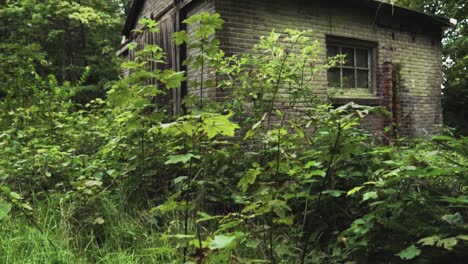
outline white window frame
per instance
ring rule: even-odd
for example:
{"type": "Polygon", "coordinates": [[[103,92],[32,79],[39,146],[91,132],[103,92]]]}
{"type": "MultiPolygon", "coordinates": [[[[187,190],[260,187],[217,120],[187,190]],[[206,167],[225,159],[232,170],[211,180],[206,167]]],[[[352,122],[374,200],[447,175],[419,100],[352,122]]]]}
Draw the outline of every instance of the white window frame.
{"type": "Polygon", "coordinates": [[[328,51],[330,47],[339,47],[339,54],[343,48],[349,48],[354,50],[354,66],[338,65],[327,70],[327,86],[331,89],[336,89],[344,95],[352,94],[356,95],[371,96],[376,94],[376,57],[377,43],[368,41],[350,38],[327,35],[326,38],[326,45],[327,51],[326,55],[328,60],[328,51]],[[357,66],[356,49],[367,50],[368,52],[368,67],[366,68],[357,66]],[[343,79],[343,69],[347,69],[354,70],[354,87],[343,87],[344,82],[343,79]],[[334,87],[329,85],[329,71],[333,69],[340,69],[340,87],[334,87]],[[357,87],[358,79],[358,70],[368,70],[368,88],[361,87],[357,87]]]}

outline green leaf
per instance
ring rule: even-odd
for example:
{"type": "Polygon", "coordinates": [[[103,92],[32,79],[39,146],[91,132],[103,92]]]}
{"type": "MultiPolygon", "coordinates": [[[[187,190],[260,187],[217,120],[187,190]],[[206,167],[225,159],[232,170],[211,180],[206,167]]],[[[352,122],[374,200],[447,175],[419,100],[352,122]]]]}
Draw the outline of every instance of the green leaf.
{"type": "Polygon", "coordinates": [[[456,198],[447,196],[443,196],[439,199],[446,202],[459,204],[464,205],[468,204],[468,196],[463,195],[456,198]]]}
{"type": "Polygon", "coordinates": [[[337,197],[339,197],[344,193],[343,191],[335,190],[327,190],[322,193],[325,194],[332,196],[333,197],[339,198],[337,197]]]}
{"type": "Polygon", "coordinates": [[[19,206],[27,210],[32,211],[33,211],[33,208],[27,203],[21,203],[19,206]]]}
{"type": "Polygon", "coordinates": [[[439,247],[443,247],[448,250],[453,250],[455,246],[456,246],[458,242],[456,238],[454,237],[450,237],[452,238],[448,238],[442,239],[437,242],[437,246],[439,247]]]}
{"type": "Polygon", "coordinates": [[[438,141],[453,141],[454,139],[454,138],[447,136],[437,135],[439,136],[435,136],[434,135],[433,140],[438,141]]]}
{"type": "Polygon", "coordinates": [[[184,163],[184,164],[188,162],[193,158],[195,159],[199,159],[202,157],[189,153],[187,154],[177,155],[173,155],[169,156],[169,158],[166,162],[165,164],[167,165],[171,164],[184,163]]]}
{"type": "Polygon", "coordinates": [[[421,254],[421,250],[414,245],[412,245],[399,253],[400,258],[404,260],[410,260],[415,258],[421,254]]]}
{"type": "MultiPolygon", "coordinates": [[[[152,19],[145,18],[141,18],[143,19],[140,19],[139,23],[144,25],[148,27],[148,28],[152,30],[156,30],[157,29],[156,27],[158,26],[158,22],[152,19]]],[[[154,32],[158,32],[156,31],[151,31],[154,32]]]]}
{"type": "Polygon", "coordinates": [[[282,217],[278,218],[280,219],[275,220],[275,223],[279,224],[283,224],[288,226],[292,226],[294,223],[294,219],[295,219],[294,215],[290,215],[292,216],[282,217]]]}
{"type": "Polygon", "coordinates": [[[202,212],[199,212],[197,213],[201,218],[195,221],[198,223],[199,223],[215,220],[222,218],[224,217],[222,216],[212,216],[202,212]]]}
{"type": "Polygon", "coordinates": [[[176,185],[181,183],[187,180],[189,178],[186,176],[180,176],[174,179],[174,184],[176,184],[176,185]]]}
{"type": "Polygon", "coordinates": [[[159,255],[163,255],[167,256],[169,254],[175,254],[177,253],[177,249],[175,247],[161,246],[160,247],[154,248],[143,249],[142,251],[143,253],[159,255]]]}
{"type": "Polygon", "coordinates": [[[309,179],[316,176],[321,177],[325,177],[326,173],[325,171],[321,170],[312,170],[314,171],[307,172],[305,175],[305,179],[309,179]]]}
{"type": "Polygon", "coordinates": [[[172,70],[166,70],[161,74],[160,78],[160,81],[165,84],[166,89],[176,88],[180,87],[182,83],[182,82],[186,80],[185,73],[183,72],[175,72],[172,70]]]}
{"type": "Polygon", "coordinates": [[[447,238],[443,239],[439,236],[433,236],[425,238],[422,239],[418,241],[418,243],[424,246],[433,246],[442,247],[448,250],[453,250],[456,245],[458,244],[458,240],[467,240],[468,242],[468,236],[464,235],[459,235],[461,236],[447,238]]]}
{"type": "Polygon", "coordinates": [[[246,247],[255,249],[258,248],[259,244],[260,244],[258,240],[248,240],[246,244],[246,247]]]}
{"type": "Polygon", "coordinates": [[[418,243],[424,246],[434,246],[441,238],[438,236],[430,236],[432,237],[427,237],[419,240],[418,243]]]}
{"type": "Polygon", "coordinates": [[[4,219],[8,214],[10,211],[12,207],[11,204],[4,202],[0,202],[0,220],[4,219]]]}
{"type": "Polygon", "coordinates": [[[196,237],[193,235],[177,234],[173,234],[175,235],[161,235],[161,239],[164,240],[172,240],[172,239],[184,241],[188,241],[196,237]]]}
{"type": "Polygon", "coordinates": [[[360,187],[356,187],[349,191],[348,190],[347,196],[352,196],[364,188],[366,187],[364,186],[358,186],[360,187]]]}
{"type": "Polygon", "coordinates": [[[84,186],[87,187],[101,187],[103,184],[103,182],[94,180],[88,180],[84,182],[84,186]]]}
{"type": "Polygon", "coordinates": [[[286,217],[286,213],[287,211],[291,211],[291,208],[287,205],[286,201],[275,199],[272,200],[267,203],[267,204],[270,210],[271,211],[275,212],[276,215],[281,218],[285,218],[286,217]]]}
{"type": "Polygon", "coordinates": [[[173,33],[173,39],[175,44],[177,45],[181,45],[189,42],[189,36],[185,30],[184,30],[177,32],[173,33]]]}
{"type": "Polygon", "coordinates": [[[363,201],[374,200],[378,198],[378,196],[377,192],[367,192],[369,193],[365,193],[363,196],[363,201]]]}
{"type": "Polygon", "coordinates": [[[230,137],[234,137],[236,129],[238,129],[239,125],[230,121],[229,119],[234,113],[229,113],[225,115],[221,114],[203,114],[203,122],[204,124],[203,129],[207,135],[209,139],[211,139],[218,135],[230,137]]]}
{"type": "Polygon", "coordinates": [[[242,191],[245,192],[247,191],[249,186],[255,183],[257,176],[261,174],[261,171],[257,169],[258,170],[251,170],[247,171],[243,177],[241,179],[238,184],[238,187],[241,188],[242,191]]]}
{"type": "Polygon", "coordinates": [[[219,249],[225,249],[234,246],[236,238],[236,236],[233,236],[217,235],[210,244],[209,248],[212,250],[219,249]]]}
{"type": "Polygon", "coordinates": [[[308,169],[312,167],[318,167],[323,163],[315,161],[314,161],[310,161],[303,167],[306,169],[308,169]]]}
{"type": "Polygon", "coordinates": [[[297,253],[294,253],[294,248],[292,248],[287,246],[281,245],[280,245],[276,247],[275,246],[274,250],[276,254],[282,258],[295,257],[297,257],[297,253]]]}
{"type": "Polygon", "coordinates": [[[96,225],[101,225],[105,223],[105,220],[101,217],[99,217],[95,219],[93,223],[96,225]]]}
{"type": "Polygon", "coordinates": [[[10,192],[10,194],[9,194],[12,199],[21,200],[22,198],[18,193],[14,192],[10,192]]]}
{"type": "Polygon", "coordinates": [[[445,215],[441,218],[449,224],[452,225],[458,225],[462,223],[463,223],[463,219],[459,212],[455,214],[451,215],[445,215]]]}
{"type": "Polygon", "coordinates": [[[116,170],[112,169],[111,170],[107,170],[106,172],[109,176],[114,177],[114,175],[116,172],[116,170]]]}

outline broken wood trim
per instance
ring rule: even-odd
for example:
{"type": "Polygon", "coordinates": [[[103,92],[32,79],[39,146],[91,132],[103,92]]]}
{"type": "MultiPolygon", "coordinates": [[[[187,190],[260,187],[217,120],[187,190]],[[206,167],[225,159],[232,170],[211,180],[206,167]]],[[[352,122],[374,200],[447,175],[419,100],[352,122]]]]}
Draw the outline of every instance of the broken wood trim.
{"type": "Polygon", "coordinates": [[[393,114],[392,112],[393,117],[392,124],[393,122],[394,130],[394,137],[398,139],[400,138],[400,131],[402,119],[401,95],[401,73],[400,75],[401,66],[397,64],[393,67],[392,77],[393,81],[393,114]]]}
{"type": "Polygon", "coordinates": [[[383,77],[384,99],[384,105],[389,113],[390,114],[389,123],[388,125],[390,129],[389,132],[389,136],[393,138],[394,132],[394,124],[393,126],[394,120],[394,101],[393,103],[394,96],[393,94],[394,90],[393,83],[394,85],[393,78],[393,67],[394,65],[390,62],[385,62],[383,65],[383,77]]]}

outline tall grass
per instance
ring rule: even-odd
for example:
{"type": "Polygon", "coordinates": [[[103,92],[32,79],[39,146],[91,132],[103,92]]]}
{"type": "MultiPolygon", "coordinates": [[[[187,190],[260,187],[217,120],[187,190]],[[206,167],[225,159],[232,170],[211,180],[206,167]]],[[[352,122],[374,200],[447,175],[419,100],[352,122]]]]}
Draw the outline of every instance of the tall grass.
{"type": "Polygon", "coordinates": [[[119,203],[102,194],[93,201],[84,203],[68,201],[61,196],[36,199],[34,212],[29,218],[17,213],[11,214],[15,216],[0,221],[0,263],[4,264],[17,263],[58,263],[62,264],[77,263],[172,263],[171,258],[150,250],[161,246],[165,242],[158,239],[158,229],[141,216],[145,213],[136,210],[132,213],[122,209],[119,203]],[[103,220],[98,223],[90,222],[98,215],[103,220]],[[38,228],[31,225],[31,221],[36,221],[38,228]]]}

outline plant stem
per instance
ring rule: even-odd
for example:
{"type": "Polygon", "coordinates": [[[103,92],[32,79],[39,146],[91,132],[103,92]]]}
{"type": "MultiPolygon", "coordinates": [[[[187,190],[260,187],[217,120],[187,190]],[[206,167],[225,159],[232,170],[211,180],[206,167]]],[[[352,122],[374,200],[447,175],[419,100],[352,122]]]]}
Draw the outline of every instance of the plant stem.
{"type": "Polygon", "coordinates": [[[287,51],[281,63],[280,69],[276,82],[275,89],[272,100],[269,107],[268,114],[267,126],[266,131],[269,131],[270,126],[271,122],[271,118],[274,107],[274,103],[276,99],[280,87],[281,81],[282,76],[284,67],[287,59],[289,55],[289,51],[288,53],[287,51]]]}
{"type": "Polygon", "coordinates": [[[270,244],[270,259],[272,264],[275,264],[274,251],[273,234],[274,230],[272,221],[271,220],[270,233],[270,238],[269,236],[270,244]]]}
{"type": "MultiPolygon", "coordinates": [[[[192,171],[193,159],[190,160],[189,171],[189,175],[186,192],[184,196],[186,208],[185,207],[184,222],[184,235],[187,236],[188,234],[188,230],[189,210],[189,192],[191,184],[192,178],[192,171]]],[[[187,259],[188,249],[188,243],[184,248],[184,252],[183,263],[185,263],[187,259]]]]}
{"type": "Polygon", "coordinates": [[[204,81],[204,71],[205,65],[204,44],[202,44],[201,47],[201,57],[202,55],[201,68],[200,85],[200,109],[203,109],[203,99],[204,81]]]}
{"type": "MultiPolygon", "coordinates": [[[[342,130],[341,120],[338,120],[338,129],[336,138],[334,143],[331,149],[331,156],[329,161],[324,179],[323,179],[316,205],[315,212],[318,212],[320,208],[324,189],[327,182],[330,177],[333,167],[333,165],[341,136],[342,130]]],[[[308,225],[308,214],[305,210],[306,215],[304,216],[302,240],[303,240],[303,247],[301,260],[301,264],[305,263],[306,254],[308,246],[306,239],[309,235],[310,231],[308,230],[304,230],[306,225],[308,225]]]]}

